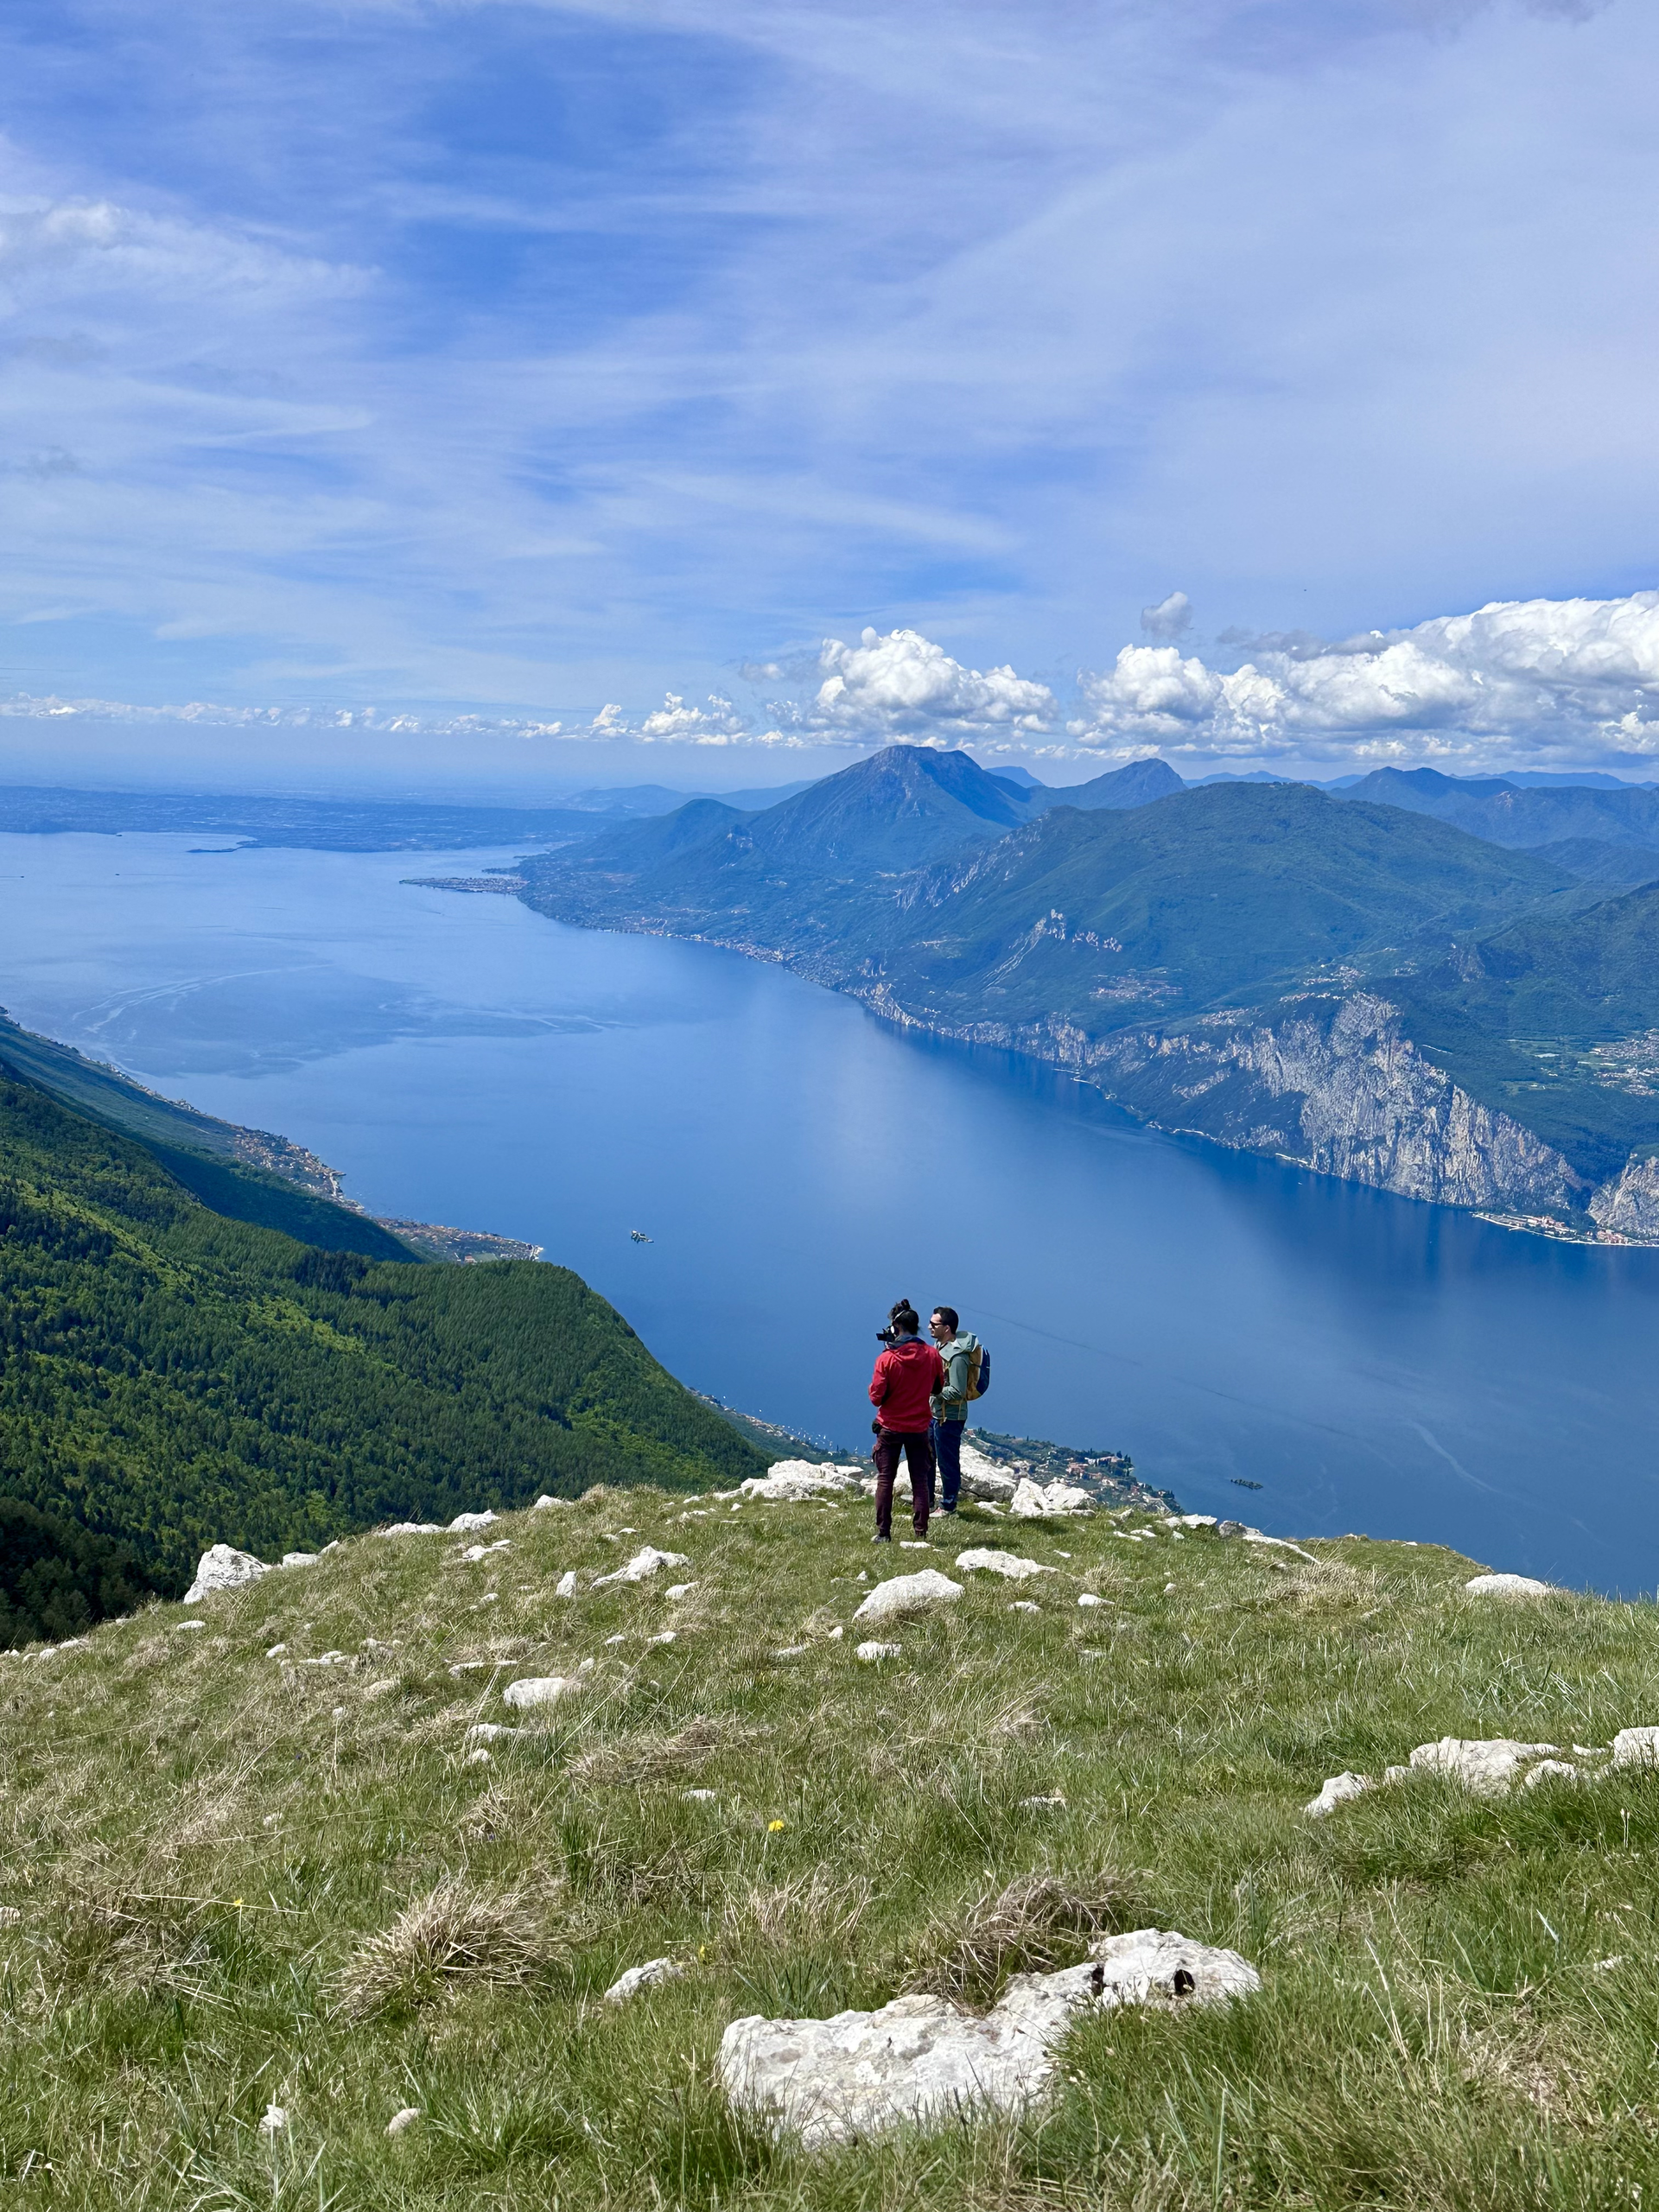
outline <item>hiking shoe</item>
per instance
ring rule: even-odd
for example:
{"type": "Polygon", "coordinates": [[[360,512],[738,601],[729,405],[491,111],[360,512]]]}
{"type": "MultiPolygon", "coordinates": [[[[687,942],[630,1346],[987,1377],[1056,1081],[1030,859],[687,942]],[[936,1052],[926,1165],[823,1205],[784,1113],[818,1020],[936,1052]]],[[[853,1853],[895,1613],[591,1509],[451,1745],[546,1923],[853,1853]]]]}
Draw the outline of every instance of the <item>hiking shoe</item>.
{"type": "Polygon", "coordinates": [[[879,1533],[873,1536],[871,1540],[873,1543],[887,1543],[891,1541],[891,1536],[879,1533]]]}

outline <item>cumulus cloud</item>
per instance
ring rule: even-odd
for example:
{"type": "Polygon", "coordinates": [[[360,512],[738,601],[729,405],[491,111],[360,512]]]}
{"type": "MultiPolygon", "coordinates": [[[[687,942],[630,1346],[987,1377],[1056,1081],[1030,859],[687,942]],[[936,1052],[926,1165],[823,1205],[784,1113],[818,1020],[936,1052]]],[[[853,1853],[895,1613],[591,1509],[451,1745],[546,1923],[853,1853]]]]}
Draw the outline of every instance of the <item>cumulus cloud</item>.
{"type": "Polygon", "coordinates": [[[1156,746],[1205,755],[1351,759],[1363,762],[1583,758],[1587,747],[1610,757],[1659,755],[1659,590],[1615,599],[1493,602],[1470,614],[1434,618],[1411,629],[1321,645],[1299,640],[1270,645],[1232,671],[1218,670],[1172,645],[1124,646],[1111,670],[1082,677],[1083,715],[1069,727],[1079,745],[1116,752],[1156,746]]]}
{"type": "Polygon", "coordinates": [[[1185,593],[1176,589],[1156,605],[1142,607],[1141,613],[1141,626],[1149,635],[1160,639],[1173,640],[1185,632],[1191,626],[1192,619],[1191,603],[1185,593]]]}
{"type": "Polygon", "coordinates": [[[982,673],[954,660],[941,647],[912,629],[897,629],[884,635],[866,627],[857,645],[827,639],[819,657],[824,677],[805,715],[813,730],[863,737],[941,737],[953,743],[980,730],[1043,732],[1058,717],[1058,702],[1046,685],[1020,677],[1007,665],[982,673]]]}

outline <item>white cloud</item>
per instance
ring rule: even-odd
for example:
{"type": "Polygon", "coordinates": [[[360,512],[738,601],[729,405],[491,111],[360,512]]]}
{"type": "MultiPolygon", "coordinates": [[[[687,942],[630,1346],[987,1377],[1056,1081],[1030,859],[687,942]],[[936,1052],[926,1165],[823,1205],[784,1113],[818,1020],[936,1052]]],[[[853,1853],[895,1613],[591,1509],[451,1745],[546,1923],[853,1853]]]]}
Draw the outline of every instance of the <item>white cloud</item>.
{"type": "Polygon", "coordinates": [[[1172,641],[1190,628],[1192,620],[1191,603],[1185,593],[1176,589],[1156,605],[1142,607],[1141,614],[1141,626],[1150,636],[1172,641]]]}
{"type": "Polygon", "coordinates": [[[1459,765],[1659,754],[1659,590],[1615,599],[1494,602],[1470,614],[1435,618],[1405,632],[1371,634],[1334,644],[1271,642],[1235,671],[1219,671],[1171,645],[1123,647],[1111,670],[1081,679],[1084,713],[1070,729],[1080,745],[1119,753],[1155,744],[1176,753],[1242,757],[1436,761],[1459,765]]]}
{"type": "Polygon", "coordinates": [[[1058,717],[1058,704],[1049,687],[1019,677],[1009,665],[980,672],[958,664],[935,644],[914,630],[897,629],[884,635],[867,627],[856,646],[828,639],[821,650],[820,666],[827,672],[805,718],[814,730],[841,731],[862,739],[898,736],[940,736],[953,743],[981,729],[1043,732],[1058,717]]]}

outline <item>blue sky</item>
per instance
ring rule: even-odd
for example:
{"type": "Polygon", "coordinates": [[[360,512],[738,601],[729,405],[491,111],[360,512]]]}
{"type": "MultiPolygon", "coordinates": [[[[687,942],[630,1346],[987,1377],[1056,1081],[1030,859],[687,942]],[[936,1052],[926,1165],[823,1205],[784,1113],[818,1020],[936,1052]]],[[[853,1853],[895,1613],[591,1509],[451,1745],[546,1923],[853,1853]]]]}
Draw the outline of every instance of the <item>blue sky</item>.
{"type": "Polygon", "coordinates": [[[895,734],[963,742],[1066,779],[1156,748],[1182,766],[1601,765],[1659,775],[1659,410],[1656,410],[1658,16],[1642,0],[1579,6],[1418,0],[594,0],[583,5],[11,0],[0,25],[0,692],[13,766],[194,763],[228,781],[314,773],[753,781],[804,773],[895,734]]]}

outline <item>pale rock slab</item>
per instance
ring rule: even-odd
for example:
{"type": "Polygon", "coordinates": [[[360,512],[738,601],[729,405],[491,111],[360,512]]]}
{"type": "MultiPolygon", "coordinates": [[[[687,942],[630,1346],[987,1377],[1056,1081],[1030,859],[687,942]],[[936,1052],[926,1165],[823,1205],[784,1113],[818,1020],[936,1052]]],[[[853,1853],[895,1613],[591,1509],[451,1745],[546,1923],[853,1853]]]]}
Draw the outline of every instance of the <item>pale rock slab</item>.
{"type": "Polygon", "coordinates": [[[1573,1763],[1548,1758],[1529,1770],[1524,1777],[1524,1787],[1530,1789],[1550,1778],[1575,1783],[1584,1780],[1582,1770],[1573,1763]]]}
{"type": "Polygon", "coordinates": [[[1007,1503],[1013,1497],[1017,1485],[1016,1478],[964,1439],[961,1447],[962,1492],[977,1501],[1007,1503]]]}
{"type": "Polygon", "coordinates": [[[187,1605],[200,1602],[206,1596],[224,1590],[238,1587],[271,1571],[268,1565],[253,1555],[224,1543],[215,1544],[200,1556],[194,1580],[182,1599],[187,1605]]]}
{"type": "Polygon", "coordinates": [[[1413,1749],[1409,1762],[1413,1771],[1446,1774],[1476,1795],[1499,1796],[1508,1793],[1522,1767],[1536,1760],[1554,1756],[1560,1748],[1553,1744],[1535,1744],[1510,1739],[1461,1739],[1448,1738],[1413,1749]]]}
{"type": "Polygon", "coordinates": [[[1086,1490],[1057,1480],[1043,1484],[1027,1476],[1019,1481],[1007,1508],[1013,1517],[1031,1518],[1092,1513],[1096,1509],[1096,1501],[1086,1490]]]}
{"type": "Polygon", "coordinates": [[[554,1676],[521,1679],[506,1686],[503,1692],[503,1700],[510,1708],[521,1709],[553,1705],[575,1690],[578,1686],[573,1678],[554,1676]]]}
{"type": "Polygon", "coordinates": [[[688,1556],[658,1550],[648,1545],[644,1547],[623,1567],[608,1574],[597,1578],[593,1586],[596,1588],[622,1582],[637,1583],[648,1580],[656,1574],[661,1567],[683,1566],[689,1563],[688,1556]]]}
{"type": "Polygon", "coordinates": [[[605,1991],[603,2001],[612,2005],[620,2005],[627,2002],[643,1989],[683,1978],[684,1967],[669,1957],[659,1957],[626,1970],[605,1991]]]}
{"type": "Polygon", "coordinates": [[[856,1645],[855,1656],[863,1663],[876,1663],[902,1656],[902,1645],[876,1641],[868,1641],[856,1645]]]}
{"type": "Polygon", "coordinates": [[[856,1609],[854,1618],[878,1624],[956,1602],[963,1593],[963,1587],[936,1569],[925,1568],[914,1573],[893,1578],[877,1584],[856,1609]]]}
{"type": "Polygon", "coordinates": [[[1464,1586],[1467,1593],[1517,1599],[1541,1598],[1554,1593],[1555,1586],[1540,1580],[1516,1573],[1494,1573],[1479,1574],[1467,1580],[1464,1586]]]}
{"type": "Polygon", "coordinates": [[[1618,1731],[1614,1738],[1611,1755],[1613,1767],[1622,1768],[1659,1764],[1659,1726],[1638,1726],[1618,1731]]]}
{"type": "Polygon", "coordinates": [[[1001,1550],[992,1548],[972,1548],[957,1553],[956,1562],[958,1570],[967,1572],[985,1571],[1014,1581],[1057,1572],[1052,1567],[1001,1550]]]}
{"type": "Polygon", "coordinates": [[[569,1599],[575,1598],[577,1587],[577,1577],[575,1570],[567,1570],[559,1579],[555,1587],[554,1594],[556,1599],[569,1599]]]}
{"type": "Polygon", "coordinates": [[[1017,1975],[993,2012],[979,2018],[938,1995],[904,1996],[872,2012],[849,2012],[820,2020],[769,2020],[758,2016],[734,2020],[722,2036],[718,2064],[729,2101],[811,2147],[855,2140],[903,2124],[938,2122],[976,2108],[1016,2112],[1040,2095],[1052,2075],[1056,2049],[1076,2018],[1089,2011],[1143,2004],[1169,2010],[1226,2002],[1260,1989],[1260,1976],[1236,1954],[1191,1942],[1178,1934],[1147,1929],[1097,1942],[1086,1963],[1055,1973],[1017,1975]]]}
{"type": "Polygon", "coordinates": [[[537,1512],[563,1508],[570,1508],[574,1502],[570,1500],[543,1494],[537,1498],[531,1510],[537,1512]]]}
{"type": "Polygon", "coordinates": [[[1326,1817],[1338,1804],[1355,1799],[1376,1786],[1370,1778],[1351,1771],[1345,1771],[1324,1782],[1318,1796],[1305,1808],[1307,1816],[1316,1818],[1326,1817]]]}
{"type": "Polygon", "coordinates": [[[283,1568],[293,1568],[315,1563],[320,1554],[303,1551],[291,1551],[284,1554],[280,1562],[283,1568]]]}
{"type": "Polygon", "coordinates": [[[442,1524],[410,1522],[404,1522],[389,1525],[378,1532],[384,1537],[398,1537],[406,1535],[443,1533],[442,1524]]]}
{"type": "Polygon", "coordinates": [[[459,1514],[448,1525],[449,1532],[464,1533],[478,1530],[493,1524],[499,1516],[493,1510],[486,1510],[480,1512],[459,1514]]]}
{"type": "Polygon", "coordinates": [[[860,1489],[862,1478],[861,1469],[831,1463],[815,1464],[802,1460],[784,1460],[774,1463],[766,1477],[747,1478],[738,1486],[742,1496],[766,1502],[804,1502],[828,1496],[841,1496],[860,1489]]]}

